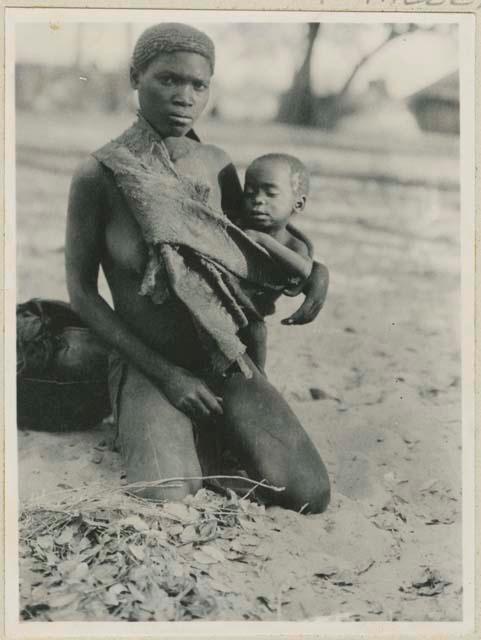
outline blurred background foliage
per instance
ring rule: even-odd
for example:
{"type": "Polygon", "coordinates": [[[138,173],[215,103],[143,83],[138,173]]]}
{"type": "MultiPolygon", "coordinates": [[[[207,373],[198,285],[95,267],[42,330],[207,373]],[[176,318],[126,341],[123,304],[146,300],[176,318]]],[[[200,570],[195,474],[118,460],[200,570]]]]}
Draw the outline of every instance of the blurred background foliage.
{"type": "MultiPolygon", "coordinates": [[[[392,129],[397,123],[406,132],[429,128],[446,133],[456,133],[459,129],[459,109],[457,63],[457,26],[449,24],[402,23],[398,24],[280,23],[255,23],[201,24],[214,40],[217,51],[217,63],[208,115],[222,120],[259,122],[276,121],[330,130],[355,126],[359,115],[362,128],[368,126],[367,120],[374,119],[378,128],[392,129]]],[[[60,111],[91,111],[120,112],[135,110],[135,99],[128,82],[129,58],[137,37],[147,25],[134,23],[43,23],[18,24],[16,32],[16,95],[18,108],[37,112],[60,111]]]]}

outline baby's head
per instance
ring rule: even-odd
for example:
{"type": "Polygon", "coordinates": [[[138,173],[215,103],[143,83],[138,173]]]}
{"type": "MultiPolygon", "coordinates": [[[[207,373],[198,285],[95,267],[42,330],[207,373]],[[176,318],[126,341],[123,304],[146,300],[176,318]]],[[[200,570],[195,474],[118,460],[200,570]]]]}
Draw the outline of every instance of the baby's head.
{"type": "Polygon", "coordinates": [[[244,189],[244,214],[242,219],[244,227],[266,232],[275,231],[285,227],[292,215],[302,211],[305,206],[309,190],[309,174],[302,162],[295,157],[287,154],[271,153],[257,158],[249,165],[246,171],[244,189]]]}

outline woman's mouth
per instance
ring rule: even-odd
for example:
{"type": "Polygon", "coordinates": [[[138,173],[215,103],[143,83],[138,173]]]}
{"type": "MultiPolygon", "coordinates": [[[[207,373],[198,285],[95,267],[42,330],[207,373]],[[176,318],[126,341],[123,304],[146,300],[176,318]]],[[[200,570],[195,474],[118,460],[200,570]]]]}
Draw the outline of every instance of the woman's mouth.
{"type": "Polygon", "coordinates": [[[193,119],[192,117],[186,115],[178,114],[169,114],[169,119],[172,123],[180,125],[189,125],[192,123],[193,119]]]}
{"type": "Polygon", "coordinates": [[[268,219],[269,215],[265,211],[257,210],[252,210],[248,213],[251,218],[260,219],[268,219]]]}

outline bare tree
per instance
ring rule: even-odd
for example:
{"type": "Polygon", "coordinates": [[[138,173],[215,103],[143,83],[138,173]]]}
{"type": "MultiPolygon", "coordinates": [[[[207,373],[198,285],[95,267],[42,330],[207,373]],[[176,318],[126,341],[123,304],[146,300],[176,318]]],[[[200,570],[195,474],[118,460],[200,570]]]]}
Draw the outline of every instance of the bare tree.
{"type": "Polygon", "coordinates": [[[288,91],[282,96],[278,116],[279,121],[301,125],[312,125],[327,129],[333,128],[341,117],[351,110],[346,99],[354,81],[363,67],[375,56],[389,44],[396,39],[407,34],[411,34],[421,28],[425,30],[436,30],[436,26],[422,25],[411,23],[386,25],[386,34],[379,44],[361,56],[338,91],[321,96],[316,96],[312,90],[311,79],[312,58],[316,39],[322,36],[321,24],[316,23],[310,23],[307,35],[307,44],[304,59],[288,91]]]}

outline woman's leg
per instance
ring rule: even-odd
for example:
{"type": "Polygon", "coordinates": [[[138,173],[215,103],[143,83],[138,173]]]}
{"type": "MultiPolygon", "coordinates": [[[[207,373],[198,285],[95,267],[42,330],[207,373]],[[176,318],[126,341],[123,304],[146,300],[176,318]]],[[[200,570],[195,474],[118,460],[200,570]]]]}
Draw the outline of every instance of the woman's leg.
{"type": "MultiPolygon", "coordinates": [[[[195,447],[192,423],[184,414],[171,405],[165,397],[145,376],[130,365],[126,365],[117,403],[118,417],[119,440],[128,483],[155,481],[163,478],[201,476],[201,470],[195,447]]],[[[154,500],[180,500],[190,493],[195,493],[202,485],[201,480],[183,482],[181,487],[169,488],[159,486],[134,491],[137,495],[154,500]]]]}
{"type": "Polygon", "coordinates": [[[318,452],[297,418],[280,394],[252,364],[254,372],[252,379],[247,379],[240,373],[234,373],[226,381],[223,388],[223,401],[226,437],[238,455],[251,478],[258,480],[265,479],[274,485],[285,487],[285,491],[279,493],[267,490],[261,495],[271,502],[297,511],[305,506],[304,512],[319,513],[326,509],[330,499],[330,486],[327,472],[318,452]]]}

